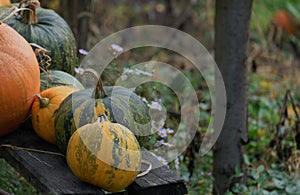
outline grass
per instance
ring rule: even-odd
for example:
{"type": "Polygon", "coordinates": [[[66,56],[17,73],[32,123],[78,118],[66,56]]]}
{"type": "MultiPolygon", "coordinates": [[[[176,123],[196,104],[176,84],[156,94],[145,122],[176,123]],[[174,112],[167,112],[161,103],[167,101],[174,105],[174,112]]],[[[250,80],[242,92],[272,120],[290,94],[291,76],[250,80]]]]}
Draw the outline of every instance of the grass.
{"type": "Polygon", "coordinates": [[[258,26],[263,30],[267,30],[268,26],[269,25],[272,18],[276,11],[281,10],[287,10],[294,14],[297,17],[299,17],[300,9],[300,2],[297,0],[254,0],[253,7],[251,22],[251,29],[255,31],[256,31],[258,26]]]}
{"type": "Polygon", "coordinates": [[[1,166],[0,173],[0,189],[4,189],[3,190],[13,194],[24,195],[31,195],[38,194],[36,189],[23,177],[12,167],[3,159],[0,158],[0,168],[1,166]]]}

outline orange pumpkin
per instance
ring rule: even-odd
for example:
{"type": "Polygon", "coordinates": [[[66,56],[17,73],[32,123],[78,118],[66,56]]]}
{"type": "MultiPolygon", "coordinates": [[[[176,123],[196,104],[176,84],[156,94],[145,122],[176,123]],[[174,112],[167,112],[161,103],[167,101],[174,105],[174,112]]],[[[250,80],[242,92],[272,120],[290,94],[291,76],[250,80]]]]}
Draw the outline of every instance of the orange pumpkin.
{"type": "Polygon", "coordinates": [[[61,103],[68,95],[77,90],[77,89],[67,86],[59,86],[55,87],[49,88],[41,92],[40,95],[37,95],[32,107],[32,116],[31,116],[33,128],[38,135],[43,139],[48,142],[54,144],[56,143],[55,131],[54,118],[54,114],[59,107],[61,103]]]}
{"type": "Polygon", "coordinates": [[[11,4],[11,1],[9,0],[0,0],[0,7],[6,6],[11,4]]]}
{"type": "Polygon", "coordinates": [[[274,24],[281,28],[289,35],[295,35],[300,32],[300,21],[295,18],[294,16],[287,12],[282,10],[281,10],[277,12],[276,13],[273,18],[273,20],[274,24]]]}
{"type": "Polygon", "coordinates": [[[39,92],[40,84],[40,75],[39,66],[34,52],[28,42],[12,28],[5,24],[0,22],[0,82],[1,80],[0,89],[0,136],[6,135],[16,129],[29,115],[31,106],[35,96],[39,92]]]}

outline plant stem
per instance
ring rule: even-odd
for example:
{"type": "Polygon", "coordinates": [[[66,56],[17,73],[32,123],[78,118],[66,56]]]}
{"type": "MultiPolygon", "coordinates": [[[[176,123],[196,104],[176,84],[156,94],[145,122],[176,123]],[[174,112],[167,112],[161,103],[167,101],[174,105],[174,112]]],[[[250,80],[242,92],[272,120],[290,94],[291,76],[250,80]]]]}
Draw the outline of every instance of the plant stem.
{"type": "Polygon", "coordinates": [[[92,95],[92,98],[97,99],[103,98],[107,96],[107,95],[103,87],[103,85],[100,77],[98,73],[93,69],[87,68],[86,70],[85,68],[83,74],[88,73],[89,73],[94,77],[97,82],[96,87],[92,95]]]}
{"type": "Polygon", "coordinates": [[[36,13],[36,9],[40,7],[40,2],[37,0],[24,0],[20,2],[19,7],[20,9],[23,4],[27,5],[26,6],[26,8],[27,8],[31,11],[26,11],[22,12],[22,18],[23,22],[24,22],[30,25],[39,23],[38,22],[38,19],[36,13]]]}
{"type": "Polygon", "coordinates": [[[50,99],[48,98],[44,98],[39,95],[41,94],[36,94],[36,96],[38,99],[40,104],[40,108],[44,108],[48,106],[50,102],[50,99]]]}

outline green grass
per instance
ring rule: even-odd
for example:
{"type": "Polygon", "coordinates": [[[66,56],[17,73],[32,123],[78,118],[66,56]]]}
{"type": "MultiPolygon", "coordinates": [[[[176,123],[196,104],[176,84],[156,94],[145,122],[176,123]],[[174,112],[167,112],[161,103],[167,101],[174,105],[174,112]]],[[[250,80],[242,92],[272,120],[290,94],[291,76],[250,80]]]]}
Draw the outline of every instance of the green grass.
{"type": "Polygon", "coordinates": [[[269,24],[275,12],[282,9],[287,10],[294,14],[297,17],[299,17],[300,9],[300,1],[298,0],[254,0],[253,7],[251,22],[251,28],[252,30],[256,30],[258,26],[263,30],[267,30],[269,24]]]}
{"type": "Polygon", "coordinates": [[[21,175],[3,159],[0,159],[0,189],[4,189],[3,190],[13,194],[22,195],[31,195],[38,194],[37,191],[24,177],[20,176],[21,175]]]}

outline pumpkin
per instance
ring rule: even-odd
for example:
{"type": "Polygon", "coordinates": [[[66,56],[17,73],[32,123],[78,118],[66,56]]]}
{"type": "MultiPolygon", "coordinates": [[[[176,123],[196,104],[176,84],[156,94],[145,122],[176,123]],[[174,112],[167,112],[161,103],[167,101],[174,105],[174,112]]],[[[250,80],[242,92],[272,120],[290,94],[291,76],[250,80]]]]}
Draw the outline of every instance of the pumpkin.
{"type": "Polygon", "coordinates": [[[6,6],[11,4],[11,1],[9,0],[0,0],[0,7],[6,6]]]}
{"type": "Polygon", "coordinates": [[[40,73],[38,63],[35,55],[29,43],[13,29],[4,23],[0,23],[0,82],[1,80],[0,89],[0,137],[11,132],[17,128],[29,116],[31,107],[35,94],[39,93],[40,83],[40,73]]]}
{"type": "Polygon", "coordinates": [[[144,103],[135,93],[126,88],[118,86],[106,86],[102,87],[101,80],[95,90],[88,89],[75,92],[68,96],[61,104],[55,115],[55,128],[57,141],[57,145],[64,154],[66,151],[68,141],[76,129],[86,124],[95,122],[99,114],[106,114],[109,119],[113,122],[117,122],[129,128],[136,136],[142,146],[147,146],[149,137],[143,135],[149,135],[151,130],[150,121],[150,117],[147,106],[144,103]],[[129,104],[127,107],[127,102],[129,99],[129,104]]]}
{"type": "Polygon", "coordinates": [[[77,90],[77,89],[67,86],[56,86],[58,87],[53,87],[45,90],[40,93],[39,95],[36,95],[36,98],[34,102],[33,101],[31,116],[32,125],[34,130],[41,138],[50,143],[55,144],[56,142],[55,131],[54,118],[54,114],[58,108],[63,99],[67,97],[68,95],[77,90]]]}
{"type": "Polygon", "coordinates": [[[286,11],[280,10],[278,11],[277,11],[273,18],[273,23],[277,26],[281,28],[289,35],[295,35],[299,34],[300,26],[300,21],[299,21],[291,14],[286,11]]]}
{"type": "MultiPolygon", "coordinates": [[[[6,23],[16,30],[20,34],[30,43],[34,43],[49,51],[50,52],[46,54],[51,58],[51,64],[50,69],[55,69],[64,71],[74,75],[74,67],[77,63],[76,45],[74,36],[70,28],[64,19],[60,16],[53,10],[49,9],[39,8],[40,4],[38,0],[26,0],[21,2],[19,6],[25,7],[31,10],[25,10],[20,12],[16,15],[7,20],[6,23]]],[[[6,7],[1,9],[7,9],[6,7]]]]}
{"type": "Polygon", "coordinates": [[[101,115],[96,123],[85,125],[76,130],[69,140],[66,156],[67,162],[68,165],[76,177],[77,177],[81,180],[97,186],[111,192],[117,192],[124,189],[132,183],[138,175],[141,165],[141,153],[139,144],[134,135],[131,131],[121,124],[109,122],[105,116],[106,115],[101,115]]]}
{"type": "Polygon", "coordinates": [[[84,89],[83,85],[74,77],[71,75],[65,72],[57,70],[53,70],[46,72],[42,72],[40,76],[41,82],[40,90],[42,91],[48,88],[50,88],[56,86],[70,86],[77,89],[84,89]]]}

